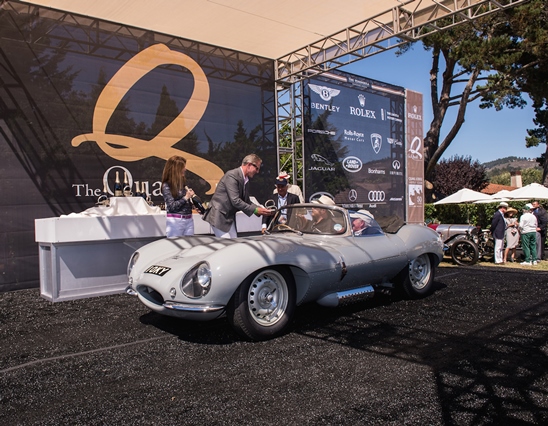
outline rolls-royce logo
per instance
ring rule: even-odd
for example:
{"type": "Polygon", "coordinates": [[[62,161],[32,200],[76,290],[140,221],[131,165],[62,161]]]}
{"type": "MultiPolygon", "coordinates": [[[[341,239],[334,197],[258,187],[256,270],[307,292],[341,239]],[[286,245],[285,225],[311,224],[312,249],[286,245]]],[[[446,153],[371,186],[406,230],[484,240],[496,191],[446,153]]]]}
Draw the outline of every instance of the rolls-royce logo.
{"type": "Polygon", "coordinates": [[[349,191],[349,193],[348,197],[351,202],[353,202],[357,200],[358,196],[357,191],[354,189],[353,189],[349,191]]]}
{"type": "Polygon", "coordinates": [[[380,134],[376,133],[373,133],[370,135],[371,139],[371,143],[375,154],[378,154],[381,148],[382,144],[382,137],[380,134]]]}
{"type": "Polygon", "coordinates": [[[383,191],[369,191],[368,196],[368,200],[372,202],[381,202],[385,200],[385,192],[383,191]]]}
{"type": "Polygon", "coordinates": [[[333,97],[337,96],[340,92],[340,90],[332,88],[325,86],[321,86],[314,84],[309,84],[308,86],[310,87],[312,91],[320,95],[321,99],[325,101],[330,101],[332,97],[333,97]]]}
{"type": "Polygon", "coordinates": [[[329,166],[333,166],[334,163],[328,160],[324,157],[318,154],[311,154],[311,159],[315,161],[322,162],[329,166]]]}
{"type": "Polygon", "coordinates": [[[362,168],[363,165],[361,160],[358,158],[354,156],[349,156],[344,159],[342,163],[344,169],[349,172],[354,173],[359,172],[362,168]]]}

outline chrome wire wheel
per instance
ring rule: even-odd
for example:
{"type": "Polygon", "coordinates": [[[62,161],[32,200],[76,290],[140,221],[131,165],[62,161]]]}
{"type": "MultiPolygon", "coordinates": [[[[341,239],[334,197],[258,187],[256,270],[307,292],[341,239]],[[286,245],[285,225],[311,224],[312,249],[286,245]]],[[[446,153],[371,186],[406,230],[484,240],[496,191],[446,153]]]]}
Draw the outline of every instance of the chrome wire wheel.
{"type": "Polygon", "coordinates": [[[409,278],[411,285],[414,289],[419,291],[422,290],[430,284],[431,280],[432,268],[429,256],[427,254],[423,254],[418,257],[412,260],[409,264],[409,278]]]}
{"type": "Polygon", "coordinates": [[[247,298],[247,304],[251,317],[254,321],[262,326],[271,326],[277,323],[284,315],[288,306],[289,294],[288,286],[283,276],[278,272],[274,270],[266,270],[261,272],[254,278],[249,287],[247,298]]]}

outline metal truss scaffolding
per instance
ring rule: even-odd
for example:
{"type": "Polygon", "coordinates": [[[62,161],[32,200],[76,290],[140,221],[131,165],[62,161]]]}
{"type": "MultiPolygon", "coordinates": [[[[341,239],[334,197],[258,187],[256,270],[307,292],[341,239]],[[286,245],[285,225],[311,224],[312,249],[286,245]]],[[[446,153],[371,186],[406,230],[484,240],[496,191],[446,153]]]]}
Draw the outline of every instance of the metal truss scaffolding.
{"type": "Polygon", "coordinates": [[[279,162],[280,169],[291,163],[293,180],[302,179],[303,162],[302,153],[293,151],[293,157],[289,158],[291,148],[295,149],[298,137],[302,138],[302,128],[295,127],[302,123],[302,94],[294,96],[303,89],[301,82],[309,76],[319,74],[420,39],[430,34],[456,26],[528,2],[528,0],[406,0],[399,5],[348,28],[326,37],[277,59],[275,66],[277,90],[279,162]],[[286,137],[289,132],[292,137],[290,145],[286,137]],[[294,105],[288,105],[287,101],[298,103],[294,105]],[[288,124],[292,125],[292,129],[287,129],[288,124]]]}

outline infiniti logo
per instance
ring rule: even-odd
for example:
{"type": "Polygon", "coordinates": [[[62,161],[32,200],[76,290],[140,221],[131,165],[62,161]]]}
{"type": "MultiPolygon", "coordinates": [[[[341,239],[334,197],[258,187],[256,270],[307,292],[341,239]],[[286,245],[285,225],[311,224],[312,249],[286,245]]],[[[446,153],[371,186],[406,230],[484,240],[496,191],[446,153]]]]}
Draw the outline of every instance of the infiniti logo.
{"type": "Polygon", "coordinates": [[[383,191],[369,191],[368,196],[368,200],[372,202],[381,202],[385,200],[385,192],[383,191]]]}
{"type": "Polygon", "coordinates": [[[399,160],[394,160],[392,164],[393,169],[398,170],[401,168],[401,164],[399,160]]]}

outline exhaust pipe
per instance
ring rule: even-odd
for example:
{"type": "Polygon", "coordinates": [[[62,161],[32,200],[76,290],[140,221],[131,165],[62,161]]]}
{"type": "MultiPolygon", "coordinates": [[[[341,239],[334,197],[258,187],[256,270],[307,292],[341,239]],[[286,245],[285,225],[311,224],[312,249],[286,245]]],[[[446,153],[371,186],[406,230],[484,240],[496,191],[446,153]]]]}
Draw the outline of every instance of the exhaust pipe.
{"type": "Polygon", "coordinates": [[[316,301],[322,306],[331,307],[335,307],[348,305],[354,303],[372,298],[375,294],[375,290],[372,286],[368,285],[368,286],[361,287],[334,293],[327,294],[316,301]]]}

